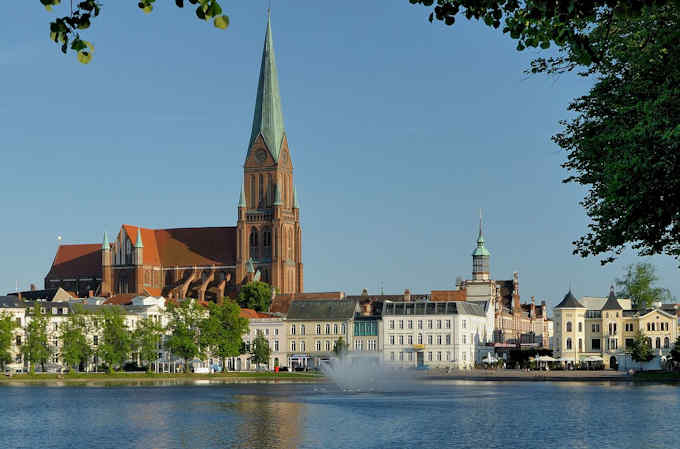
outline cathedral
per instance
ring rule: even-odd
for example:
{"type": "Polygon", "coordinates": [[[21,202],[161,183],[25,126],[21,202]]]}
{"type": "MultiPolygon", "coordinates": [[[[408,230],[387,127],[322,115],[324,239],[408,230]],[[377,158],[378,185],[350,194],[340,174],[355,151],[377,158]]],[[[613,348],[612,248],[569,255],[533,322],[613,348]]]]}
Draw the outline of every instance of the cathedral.
{"type": "Polygon", "coordinates": [[[299,205],[293,178],[293,164],[284,125],[271,26],[268,18],[260,70],[252,129],[244,164],[243,182],[238,202],[237,223],[235,227],[220,227],[153,229],[123,225],[115,239],[110,242],[105,233],[102,244],[60,245],[45,282],[45,289],[61,287],[81,297],[91,295],[110,296],[124,294],[146,294],[171,298],[193,297],[202,300],[215,300],[234,295],[244,283],[254,280],[266,281],[283,294],[303,293],[302,236],[299,205]]]}

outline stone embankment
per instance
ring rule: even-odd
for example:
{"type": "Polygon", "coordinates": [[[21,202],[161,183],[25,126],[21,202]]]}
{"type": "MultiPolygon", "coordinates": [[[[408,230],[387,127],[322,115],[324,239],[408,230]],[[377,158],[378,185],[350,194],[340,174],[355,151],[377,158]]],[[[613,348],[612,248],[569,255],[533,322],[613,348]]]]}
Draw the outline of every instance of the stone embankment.
{"type": "Polygon", "coordinates": [[[632,381],[633,377],[625,372],[607,370],[593,371],[571,371],[567,370],[553,371],[530,371],[515,369],[501,369],[493,370],[474,369],[470,370],[452,370],[448,372],[445,370],[431,370],[422,374],[426,379],[447,380],[501,381],[632,381]]]}

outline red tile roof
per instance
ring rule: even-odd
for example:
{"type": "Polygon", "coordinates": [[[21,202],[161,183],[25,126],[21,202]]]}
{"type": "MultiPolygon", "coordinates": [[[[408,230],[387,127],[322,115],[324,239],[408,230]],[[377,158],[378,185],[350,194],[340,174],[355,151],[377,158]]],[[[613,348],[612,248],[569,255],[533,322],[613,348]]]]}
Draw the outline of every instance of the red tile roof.
{"type": "Polygon", "coordinates": [[[241,309],[240,310],[240,316],[246,318],[250,319],[261,318],[271,318],[271,315],[266,314],[258,312],[252,309],[243,308],[241,309]]]}
{"type": "MultiPolygon", "coordinates": [[[[141,228],[142,239],[144,247],[144,264],[160,266],[223,265],[234,265],[236,253],[236,227],[205,227],[203,228],[183,228],[154,230],[145,228],[141,228]]],[[[122,226],[131,242],[136,243],[138,227],[127,225],[122,226]]]]}
{"type": "Polygon", "coordinates": [[[465,288],[460,290],[431,290],[431,298],[430,300],[434,302],[439,301],[465,301],[467,297],[465,288]]]}
{"type": "Polygon", "coordinates": [[[149,296],[158,297],[162,296],[162,288],[145,287],[144,288],[145,291],[149,296]]]}
{"type": "Polygon", "coordinates": [[[101,244],[76,244],[74,245],[60,245],[57,252],[51,268],[47,276],[49,278],[57,278],[64,279],[82,277],[101,277],[102,272],[101,267],[102,258],[101,253],[101,244]]]}

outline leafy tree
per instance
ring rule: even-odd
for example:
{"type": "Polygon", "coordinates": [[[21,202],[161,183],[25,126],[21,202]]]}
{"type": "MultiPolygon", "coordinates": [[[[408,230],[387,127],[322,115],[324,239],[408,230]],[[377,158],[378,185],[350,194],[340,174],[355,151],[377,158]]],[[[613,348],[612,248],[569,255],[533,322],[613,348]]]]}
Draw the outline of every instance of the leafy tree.
{"type": "Polygon", "coordinates": [[[240,307],[252,309],[262,312],[268,310],[271,304],[272,290],[270,285],[266,283],[258,281],[253,281],[243,286],[238,295],[238,302],[240,307]]]}
{"type": "Polygon", "coordinates": [[[248,331],[248,320],[240,316],[240,309],[237,304],[227,298],[221,304],[209,303],[208,308],[208,316],[200,322],[200,343],[202,347],[207,348],[212,355],[221,359],[223,370],[226,370],[226,358],[238,356],[241,352],[240,350],[243,344],[242,335],[248,331]]]}
{"type": "Polygon", "coordinates": [[[671,295],[669,290],[661,287],[654,287],[654,285],[659,279],[657,275],[655,266],[649,263],[639,263],[628,266],[624,277],[615,281],[619,289],[616,296],[620,297],[631,298],[633,303],[633,307],[638,310],[650,308],[654,302],[667,302],[671,300],[671,295]]]}
{"type": "Polygon", "coordinates": [[[30,318],[25,331],[26,340],[21,349],[25,359],[29,362],[29,370],[33,375],[35,372],[35,364],[40,363],[43,372],[45,372],[45,364],[51,354],[49,347],[47,334],[48,318],[44,311],[40,303],[36,302],[31,313],[30,318]]]}
{"type": "Polygon", "coordinates": [[[258,331],[256,337],[251,346],[251,360],[259,367],[260,364],[268,364],[271,354],[271,350],[268,341],[265,337],[262,331],[258,331]]]}
{"type": "Polygon", "coordinates": [[[166,341],[165,347],[174,355],[178,356],[184,360],[184,372],[189,374],[188,363],[195,357],[202,354],[202,349],[199,343],[199,332],[201,323],[203,319],[204,311],[195,300],[187,299],[176,304],[172,302],[168,302],[168,310],[170,314],[170,320],[168,326],[168,330],[170,334],[166,341]]]}
{"type": "Polygon", "coordinates": [[[341,357],[347,352],[348,346],[344,340],[342,336],[341,335],[339,339],[335,341],[333,349],[334,354],[338,357],[341,357]]]}
{"type": "Polygon", "coordinates": [[[100,313],[99,320],[102,337],[99,347],[99,353],[102,359],[107,365],[109,373],[112,373],[116,367],[121,367],[124,362],[128,359],[131,349],[132,340],[131,335],[124,321],[123,313],[119,307],[114,306],[104,307],[100,313]]]}
{"type": "Polygon", "coordinates": [[[676,364],[680,364],[680,336],[678,336],[674,345],[674,347],[671,351],[671,355],[673,360],[676,364]]]}
{"type": "Polygon", "coordinates": [[[66,365],[70,368],[78,367],[86,364],[94,352],[87,338],[89,328],[91,328],[88,315],[80,308],[74,308],[73,313],[62,323],[60,336],[63,344],[62,351],[62,356],[66,365]]]}
{"type": "MultiPolygon", "coordinates": [[[[680,177],[676,176],[680,168],[680,44],[680,3],[674,2],[662,7],[644,8],[639,16],[618,18],[607,24],[597,24],[590,34],[592,42],[603,54],[597,68],[597,81],[587,94],[573,101],[569,108],[576,115],[574,119],[562,122],[564,130],[552,138],[567,154],[567,161],[562,165],[571,173],[563,182],[580,184],[589,189],[582,203],[591,221],[588,232],[574,243],[574,253],[583,257],[604,255],[601,264],[614,261],[629,244],[641,255],[666,254],[678,258],[680,254],[680,177]]],[[[570,48],[565,48],[561,61],[537,63],[536,70],[559,71],[563,62],[577,60],[570,48]]]]}
{"type": "Polygon", "coordinates": [[[161,341],[164,330],[162,326],[154,319],[147,317],[137,322],[137,327],[133,333],[133,345],[139,353],[141,361],[146,363],[147,372],[151,372],[152,366],[152,362],[158,358],[158,348],[161,341]]]}
{"type": "MultiPolygon", "coordinates": [[[[62,52],[66,53],[70,49],[76,52],[79,61],[86,64],[91,60],[94,48],[91,43],[80,38],[80,31],[86,30],[90,28],[92,20],[99,16],[102,8],[102,3],[96,0],[83,0],[74,4],[70,2],[67,15],[57,18],[50,23],[50,39],[59,44],[62,52]]],[[[217,0],[187,0],[193,5],[197,5],[195,13],[199,19],[207,21],[212,20],[215,27],[225,30],[229,24],[229,17],[222,14],[222,8],[217,0]]],[[[138,7],[145,13],[152,12],[155,0],[139,0],[138,7]]],[[[61,0],[39,0],[48,11],[61,4],[61,0]]],[[[185,0],[174,0],[177,7],[184,8],[185,0]]]]}
{"type": "Polygon", "coordinates": [[[13,332],[16,327],[16,324],[12,316],[3,312],[4,313],[0,313],[0,368],[4,371],[6,364],[12,362],[12,355],[10,351],[12,344],[13,336],[13,332]]]}
{"type": "Polygon", "coordinates": [[[642,332],[638,330],[634,335],[633,343],[631,347],[631,355],[633,360],[639,362],[643,362],[650,361],[654,357],[653,353],[652,348],[647,338],[642,332]]]}

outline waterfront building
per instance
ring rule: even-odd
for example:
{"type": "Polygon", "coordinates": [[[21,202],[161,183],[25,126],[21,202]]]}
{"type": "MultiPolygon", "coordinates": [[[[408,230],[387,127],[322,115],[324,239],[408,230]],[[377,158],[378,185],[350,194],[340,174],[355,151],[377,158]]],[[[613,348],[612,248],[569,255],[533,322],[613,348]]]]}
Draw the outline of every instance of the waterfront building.
{"type": "Polygon", "coordinates": [[[669,310],[659,303],[650,308],[639,310],[633,309],[630,299],[616,297],[612,286],[608,297],[585,297],[578,301],[570,290],[554,309],[556,356],[574,363],[579,363],[587,359],[595,360],[600,358],[605,366],[615,368],[631,349],[635,333],[639,330],[645,335],[655,354],[661,356],[668,356],[678,335],[678,321],[673,309],[669,310]]]}
{"type": "Polygon", "coordinates": [[[344,299],[340,300],[296,300],[291,302],[286,319],[288,347],[288,366],[294,369],[319,368],[322,361],[330,360],[333,355],[333,350],[340,337],[351,349],[353,342],[353,324],[355,316],[359,311],[358,302],[354,299],[344,299]]]}
{"type": "Polygon", "coordinates": [[[294,184],[292,159],[284,124],[271,25],[268,19],[263,49],[251,133],[243,167],[243,181],[238,201],[237,226],[164,229],[151,229],[123,224],[114,240],[110,243],[105,233],[102,244],[61,245],[58,249],[51,268],[44,281],[46,289],[62,287],[80,297],[86,297],[90,291],[104,297],[123,293],[180,298],[193,297],[201,300],[221,300],[225,294],[233,295],[244,282],[257,278],[269,283],[282,294],[303,292],[302,236],[299,201],[294,184]]]}
{"type": "MultiPolygon", "coordinates": [[[[272,314],[257,312],[251,309],[241,309],[241,316],[248,319],[248,332],[242,337],[247,351],[249,351],[258,334],[263,335],[267,340],[270,350],[270,358],[267,364],[260,365],[263,369],[272,370],[277,366],[281,368],[288,367],[288,354],[286,322],[283,316],[277,316],[272,314]]],[[[245,371],[256,369],[256,365],[252,363],[250,354],[244,354],[237,358],[229,359],[227,368],[230,370],[245,371]]]]}
{"type": "Polygon", "coordinates": [[[462,301],[442,302],[394,302],[388,301],[383,304],[382,321],[383,360],[390,366],[403,367],[434,367],[463,369],[473,366],[481,361],[488,352],[494,349],[489,346],[493,338],[494,314],[492,303],[488,301],[466,302],[462,301]]]}

